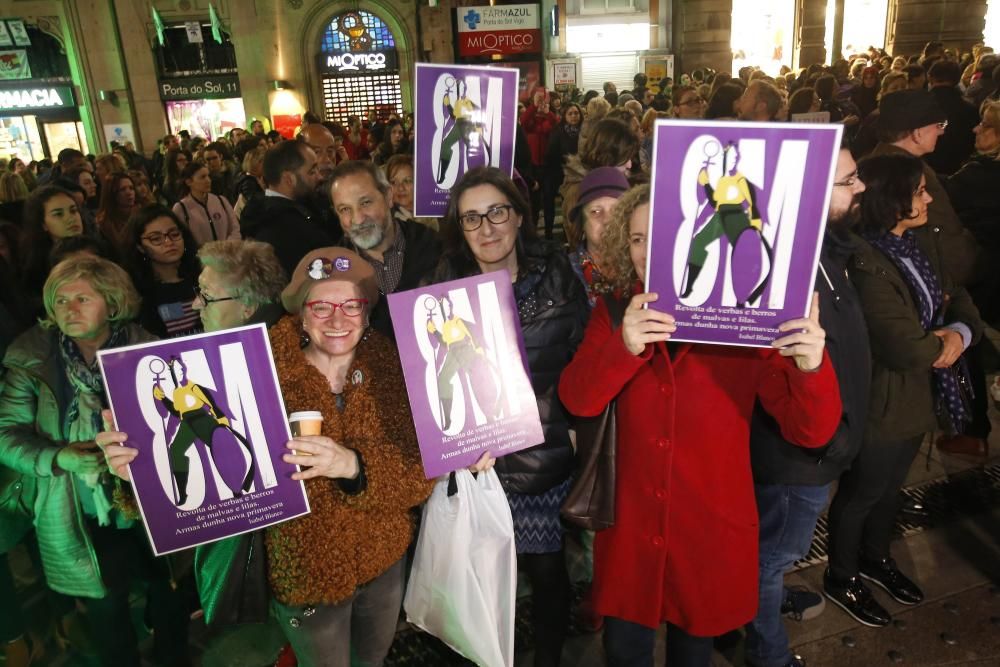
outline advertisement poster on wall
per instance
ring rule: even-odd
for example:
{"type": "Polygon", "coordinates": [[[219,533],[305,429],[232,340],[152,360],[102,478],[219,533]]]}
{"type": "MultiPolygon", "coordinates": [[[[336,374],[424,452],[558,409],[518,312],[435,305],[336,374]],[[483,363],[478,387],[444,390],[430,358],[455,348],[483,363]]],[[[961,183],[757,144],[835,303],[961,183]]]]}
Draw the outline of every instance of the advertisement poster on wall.
{"type": "Polygon", "coordinates": [[[663,120],[655,128],[646,277],[646,290],[658,293],[657,309],[675,315],[678,328],[673,340],[747,346],[768,347],[779,335],[777,324],[807,315],[810,306],[842,129],[842,125],[823,125],[663,120]]]}
{"type": "Polygon", "coordinates": [[[468,170],[481,166],[492,166],[512,175],[517,114],[518,71],[513,69],[482,66],[416,63],[415,157],[415,215],[419,217],[442,217],[446,212],[451,189],[468,170]]]}
{"type": "Polygon", "coordinates": [[[389,305],[426,477],[430,479],[474,464],[486,450],[495,458],[542,443],[544,439],[535,396],[528,373],[522,335],[509,273],[505,270],[388,295],[389,305]]]}
{"type": "Polygon", "coordinates": [[[303,483],[290,480],[297,467],[282,461],[290,435],[265,325],[258,325],[102,351],[98,357],[117,429],[128,434],[127,444],[140,452],[130,466],[132,485],[154,553],[160,555],[273,525],[310,512],[303,483]]]}
{"type": "Polygon", "coordinates": [[[538,4],[523,4],[519,5],[492,5],[455,8],[458,30],[458,45],[459,55],[463,57],[478,56],[503,56],[536,53],[542,53],[543,47],[539,9],[538,4]]]}

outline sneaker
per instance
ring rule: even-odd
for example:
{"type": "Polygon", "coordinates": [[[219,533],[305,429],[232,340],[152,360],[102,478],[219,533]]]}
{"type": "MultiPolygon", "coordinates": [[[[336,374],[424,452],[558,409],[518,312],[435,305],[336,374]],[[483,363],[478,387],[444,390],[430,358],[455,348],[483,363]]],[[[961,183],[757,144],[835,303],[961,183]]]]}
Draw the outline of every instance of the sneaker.
{"type": "Polygon", "coordinates": [[[892,598],[904,605],[914,605],[923,601],[924,595],[920,588],[897,568],[895,561],[891,558],[887,558],[880,561],[861,561],[859,571],[860,576],[878,585],[887,591],[892,598]]]}
{"type": "Polygon", "coordinates": [[[885,627],[892,621],[891,616],[873,597],[871,592],[857,576],[851,578],[843,583],[835,581],[827,568],[824,577],[824,595],[830,600],[840,607],[861,624],[871,627],[885,627]]]}
{"type": "Polygon", "coordinates": [[[819,616],[825,608],[825,601],[823,597],[803,586],[785,587],[785,597],[780,610],[782,615],[797,621],[807,621],[819,616]]]}

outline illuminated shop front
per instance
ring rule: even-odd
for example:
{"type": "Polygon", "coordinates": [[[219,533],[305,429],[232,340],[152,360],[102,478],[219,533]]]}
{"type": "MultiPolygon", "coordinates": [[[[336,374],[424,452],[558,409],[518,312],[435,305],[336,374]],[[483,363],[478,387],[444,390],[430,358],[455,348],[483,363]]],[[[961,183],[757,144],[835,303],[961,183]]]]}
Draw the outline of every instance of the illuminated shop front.
{"type": "Polygon", "coordinates": [[[9,18],[0,20],[0,158],[17,157],[26,162],[56,157],[62,149],[71,148],[87,153],[89,148],[78,105],[77,91],[70,75],[70,68],[65,47],[59,37],[19,19],[9,18]]]}
{"type": "Polygon", "coordinates": [[[237,76],[232,75],[177,78],[160,82],[160,95],[165,104],[169,130],[173,135],[185,129],[190,135],[216,139],[235,127],[246,128],[246,119],[237,76]]]}
{"type": "Polygon", "coordinates": [[[337,122],[346,126],[348,117],[354,115],[364,119],[371,109],[376,109],[381,120],[387,119],[390,114],[401,114],[403,110],[399,63],[395,37],[387,24],[373,13],[362,10],[352,10],[333,18],[321,36],[320,50],[316,57],[321,86],[324,120],[337,122]]]}
{"type": "Polygon", "coordinates": [[[743,66],[755,66],[772,76],[777,76],[782,65],[792,66],[793,30],[795,23],[795,0],[733,0],[731,42],[733,55],[732,74],[736,75],[743,66]]]}
{"type": "Polygon", "coordinates": [[[211,22],[189,22],[165,26],[163,33],[164,44],[157,49],[158,83],[159,95],[164,105],[169,130],[173,135],[185,129],[192,137],[199,136],[214,140],[236,127],[245,128],[247,124],[236,65],[235,51],[229,35],[221,28],[214,34],[211,22]]]}

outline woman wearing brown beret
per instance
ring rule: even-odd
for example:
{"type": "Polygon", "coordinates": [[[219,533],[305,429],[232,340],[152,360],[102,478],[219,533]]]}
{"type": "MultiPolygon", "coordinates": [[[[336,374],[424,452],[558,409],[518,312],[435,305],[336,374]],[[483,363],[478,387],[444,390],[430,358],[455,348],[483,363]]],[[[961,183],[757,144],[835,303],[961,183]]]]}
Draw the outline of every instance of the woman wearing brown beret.
{"type": "MultiPolygon", "coordinates": [[[[285,460],[302,467],[292,478],[305,480],[311,513],[267,529],[265,544],[273,610],[301,665],[348,667],[353,653],[356,664],[381,665],[393,640],[403,594],[403,558],[415,529],[408,510],[426,501],[434,484],[423,473],[397,350],[388,339],[368,327],[369,314],[380,296],[372,267],[356,253],[343,248],[330,247],[313,250],[300,261],[281,297],[288,314],[269,330],[279,382],[288,412],[319,411],[323,416],[321,436],[299,436],[289,442],[285,460]]],[[[112,468],[126,477],[129,447],[106,447],[112,468]]]]}

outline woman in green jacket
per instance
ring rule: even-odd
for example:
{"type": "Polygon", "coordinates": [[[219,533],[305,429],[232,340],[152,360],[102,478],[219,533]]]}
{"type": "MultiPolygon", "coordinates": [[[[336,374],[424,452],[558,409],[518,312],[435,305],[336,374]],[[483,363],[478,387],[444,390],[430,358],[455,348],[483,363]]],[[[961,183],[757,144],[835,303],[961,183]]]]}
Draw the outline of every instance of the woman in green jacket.
{"type": "Polygon", "coordinates": [[[872,157],[860,162],[858,174],[866,188],[862,196],[861,235],[868,241],[856,255],[849,272],[860,296],[869,332],[873,361],[872,385],[864,442],[857,459],[842,479],[830,509],[830,560],[824,583],[825,595],[866,626],[882,627],[892,621],[889,613],[874,599],[860,577],[875,583],[901,604],[915,605],[924,599],[920,587],[900,571],[888,551],[901,488],[926,433],[939,427],[939,419],[950,429],[960,431],[971,416],[963,400],[963,383],[968,381],[960,355],[982,335],[983,324],[967,293],[944,273],[931,227],[926,227],[929,202],[921,160],[907,155],[892,154],[872,157]]]}
{"type": "Polygon", "coordinates": [[[0,463],[14,470],[35,487],[30,503],[47,583],[55,591],[76,597],[85,607],[93,642],[103,665],[140,665],[137,640],[130,618],[128,598],[131,579],[137,575],[149,580],[149,598],[156,656],[176,665],[187,661],[187,617],[180,596],[172,590],[166,561],[152,558],[141,527],[126,519],[112,506],[113,486],[102,454],[93,439],[101,428],[101,411],[107,404],[97,360],[97,351],[151,340],[151,336],[129,321],[138,313],[139,297],[123,269],[105,259],[72,257],[53,268],[42,290],[46,319],[18,338],[7,350],[5,382],[0,399],[0,463]]]}

